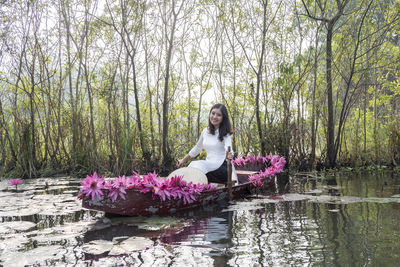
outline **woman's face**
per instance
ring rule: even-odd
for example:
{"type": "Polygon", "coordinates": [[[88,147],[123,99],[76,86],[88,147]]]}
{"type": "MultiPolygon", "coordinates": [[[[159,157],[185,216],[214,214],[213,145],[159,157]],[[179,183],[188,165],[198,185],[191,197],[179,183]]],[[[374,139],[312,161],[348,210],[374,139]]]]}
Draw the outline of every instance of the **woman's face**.
{"type": "Polygon", "coordinates": [[[211,110],[209,118],[211,123],[215,128],[216,129],[218,129],[221,123],[222,123],[223,117],[221,110],[217,108],[215,108],[211,110]]]}

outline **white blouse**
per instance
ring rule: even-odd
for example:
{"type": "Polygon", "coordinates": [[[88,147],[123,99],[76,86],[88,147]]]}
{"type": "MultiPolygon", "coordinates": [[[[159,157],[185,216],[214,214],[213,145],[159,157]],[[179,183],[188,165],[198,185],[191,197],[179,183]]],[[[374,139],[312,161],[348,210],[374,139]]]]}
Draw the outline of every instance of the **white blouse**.
{"type": "MultiPolygon", "coordinates": [[[[222,142],[218,138],[219,132],[220,131],[216,130],[214,135],[210,134],[207,128],[203,130],[197,143],[188,153],[191,158],[195,157],[201,152],[203,148],[206,150],[207,155],[206,160],[202,160],[192,161],[189,165],[189,167],[197,168],[206,173],[213,171],[219,168],[223,163],[226,158],[226,151],[228,150],[228,146],[232,147],[230,134],[225,135],[222,142]]],[[[233,155],[233,151],[231,150],[231,151],[233,155]]]]}

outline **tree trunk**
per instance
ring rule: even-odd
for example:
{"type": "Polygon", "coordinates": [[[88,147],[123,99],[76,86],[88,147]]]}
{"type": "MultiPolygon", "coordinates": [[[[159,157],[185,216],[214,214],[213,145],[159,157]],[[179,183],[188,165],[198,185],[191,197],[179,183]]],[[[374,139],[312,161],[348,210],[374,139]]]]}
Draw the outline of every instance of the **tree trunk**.
{"type": "Polygon", "coordinates": [[[138,98],[139,90],[137,84],[136,67],[135,63],[134,56],[131,56],[132,71],[134,87],[134,94],[136,110],[136,117],[137,125],[139,133],[139,139],[143,157],[146,162],[146,166],[148,167],[150,163],[150,153],[148,152],[147,145],[145,140],[144,131],[143,131],[141,118],[140,109],[139,96],[138,98]]]}
{"type": "Polygon", "coordinates": [[[154,129],[153,120],[152,94],[150,86],[149,70],[148,53],[147,33],[147,32],[144,33],[145,39],[145,50],[144,48],[145,54],[145,61],[146,75],[146,79],[148,95],[149,99],[148,98],[149,112],[150,131],[151,139],[151,154],[154,155],[155,147],[154,129]]]}
{"type": "Polygon", "coordinates": [[[17,158],[14,146],[13,147],[13,143],[10,137],[10,135],[6,126],[6,122],[5,122],[1,98],[0,101],[0,125],[3,130],[4,128],[5,134],[5,136],[9,144],[9,146],[11,154],[11,162],[10,167],[14,167],[17,161],[17,158]]]}
{"type": "Polygon", "coordinates": [[[96,133],[94,125],[93,106],[93,100],[91,84],[90,79],[90,74],[88,68],[88,57],[89,49],[88,51],[89,45],[89,26],[88,13],[86,1],[85,2],[85,36],[84,34],[85,40],[85,52],[84,50],[85,55],[84,64],[83,68],[84,67],[86,86],[88,97],[89,102],[90,124],[90,128],[92,143],[92,151],[93,155],[91,155],[91,159],[92,163],[90,167],[94,170],[98,169],[97,168],[97,161],[98,163],[97,154],[97,146],[96,133]]]}
{"type": "Polygon", "coordinates": [[[331,78],[332,70],[332,41],[333,33],[334,21],[330,20],[328,23],[327,28],[326,54],[326,77],[327,87],[328,109],[328,115],[327,138],[327,167],[331,168],[335,167],[336,162],[335,161],[336,154],[335,150],[334,135],[334,116],[333,107],[332,76],[331,78]]]}
{"type": "MultiPolygon", "coordinates": [[[[172,20],[173,20],[169,38],[167,36],[167,55],[165,69],[165,79],[163,99],[162,109],[163,107],[162,116],[162,122],[163,128],[162,139],[163,169],[168,170],[171,166],[172,162],[172,158],[170,154],[168,140],[168,119],[169,97],[169,85],[170,67],[172,55],[172,51],[174,43],[174,37],[177,19],[179,13],[183,6],[183,2],[178,12],[175,12],[175,0],[172,3],[172,11],[173,15],[172,20]]],[[[167,31],[165,34],[167,35],[167,31]]]]}
{"type": "Polygon", "coordinates": [[[319,27],[317,27],[317,30],[315,38],[315,47],[314,64],[313,69],[314,73],[313,78],[312,99],[312,104],[311,102],[312,107],[311,122],[311,145],[310,166],[313,167],[315,161],[316,147],[316,124],[315,120],[316,114],[316,106],[315,108],[316,103],[315,98],[316,100],[317,79],[318,75],[318,43],[319,31],[319,27]]]}
{"type": "Polygon", "coordinates": [[[256,94],[256,115],[257,127],[259,139],[261,146],[261,154],[264,155],[266,154],[266,147],[265,140],[263,134],[263,130],[261,122],[260,107],[260,89],[262,80],[262,76],[263,62],[265,50],[266,42],[267,20],[267,7],[268,1],[263,1],[263,25],[262,36],[261,51],[260,60],[258,65],[258,69],[256,75],[257,75],[256,94]]]}
{"type": "MultiPolygon", "coordinates": [[[[72,73],[71,47],[71,43],[70,36],[71,36],[70,29],[69,12],[69,8],[63,1],[62,6],[62,11],[65,25],[66,29],[66,42],[67,64],[68,68],[67,71],[69,87],[70,98],[72,118],[71,127],[72,125],[72,151],[71,155],[72,161],[71,166],[73,170],[76,167],[77,161],[77,150],[78,136],[77,113],[77,107],[75,102],[73,90],[72,73]]],[[[79,78],[79,73],[78,76],[79,78]]]]}

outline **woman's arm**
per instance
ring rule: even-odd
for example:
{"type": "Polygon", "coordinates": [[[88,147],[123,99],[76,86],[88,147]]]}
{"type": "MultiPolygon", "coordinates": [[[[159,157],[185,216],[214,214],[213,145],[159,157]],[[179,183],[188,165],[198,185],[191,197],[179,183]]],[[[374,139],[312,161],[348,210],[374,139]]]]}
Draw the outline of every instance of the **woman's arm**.
{"type": "Polygon", "coordinates": [[[178,160],[177,165],[178,168],[180,168],[187,162],[190,157],[190,155],[188,154],[186,154],[185,157],[180,160],[178,160]]]}
{"type": "Polygon", "coordinates": [[[226,158],[229,159],[233,159],[233,156],[234,152],[232,148],[232,143],[230,134],[227,134],[224,138],[224,146],[226,153],[226,158]],[[228,153],[228,147],[230,147],[230,151],[228,153]]]}
{"type": "Polygon", "coordinates": [[[203,140],[204,130],[203,130],[197,143],[189,152],[188,155],[193,158],[200,154],[201,150],[202,152],[203,146],[203,140]]]}
{"type": "Polygon", "coordinates": [[[203,138],[204,130],[203,130],[197,143],[189,152],[189,153],[185,155],[185,157],[180,160],[178,160],[177,165],[178,168],[181,168],[189,159],[190,158],[196,157],[202,151],[203,147],[203,138]]]}

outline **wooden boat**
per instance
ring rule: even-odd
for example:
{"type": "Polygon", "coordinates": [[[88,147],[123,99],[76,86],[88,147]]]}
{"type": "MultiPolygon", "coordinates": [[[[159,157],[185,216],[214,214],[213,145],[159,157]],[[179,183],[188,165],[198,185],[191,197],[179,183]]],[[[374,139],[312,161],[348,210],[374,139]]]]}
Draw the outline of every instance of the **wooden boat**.
{"type": "MultiPolygon", "coordinates": [[[[171,199],[163,201],[158,198],[154,199],[153,198],[151,193],[142,193],[136,189],[131,189],[126,191],[125,199],[120,198],[114,202],[109,198],[102,197],[99,199],[92,200],[89,196],[82,199],[82,205],[84,208],[102,211],[109,213],[129,216],[138,215],[142,215],[163,214],[172,213],[212,203],[223,199],[228,198],[228,187],[217,187],[216,189],[203,192],[195,197],[197,199],[185,204],[182,199],[171,199]]],[[[232,186],[232,194],[233,198],[238,197],[244,194],[248,194],[256,191],[257,189],[252,183],[248,181],[248,176],[256,172],[255,171],[241,170],[237,170],[238,181],[239,185],[232,186]]],[[[275,184],[275,177],[264,178],[264,188],[272,188],[275,184]]]]}

